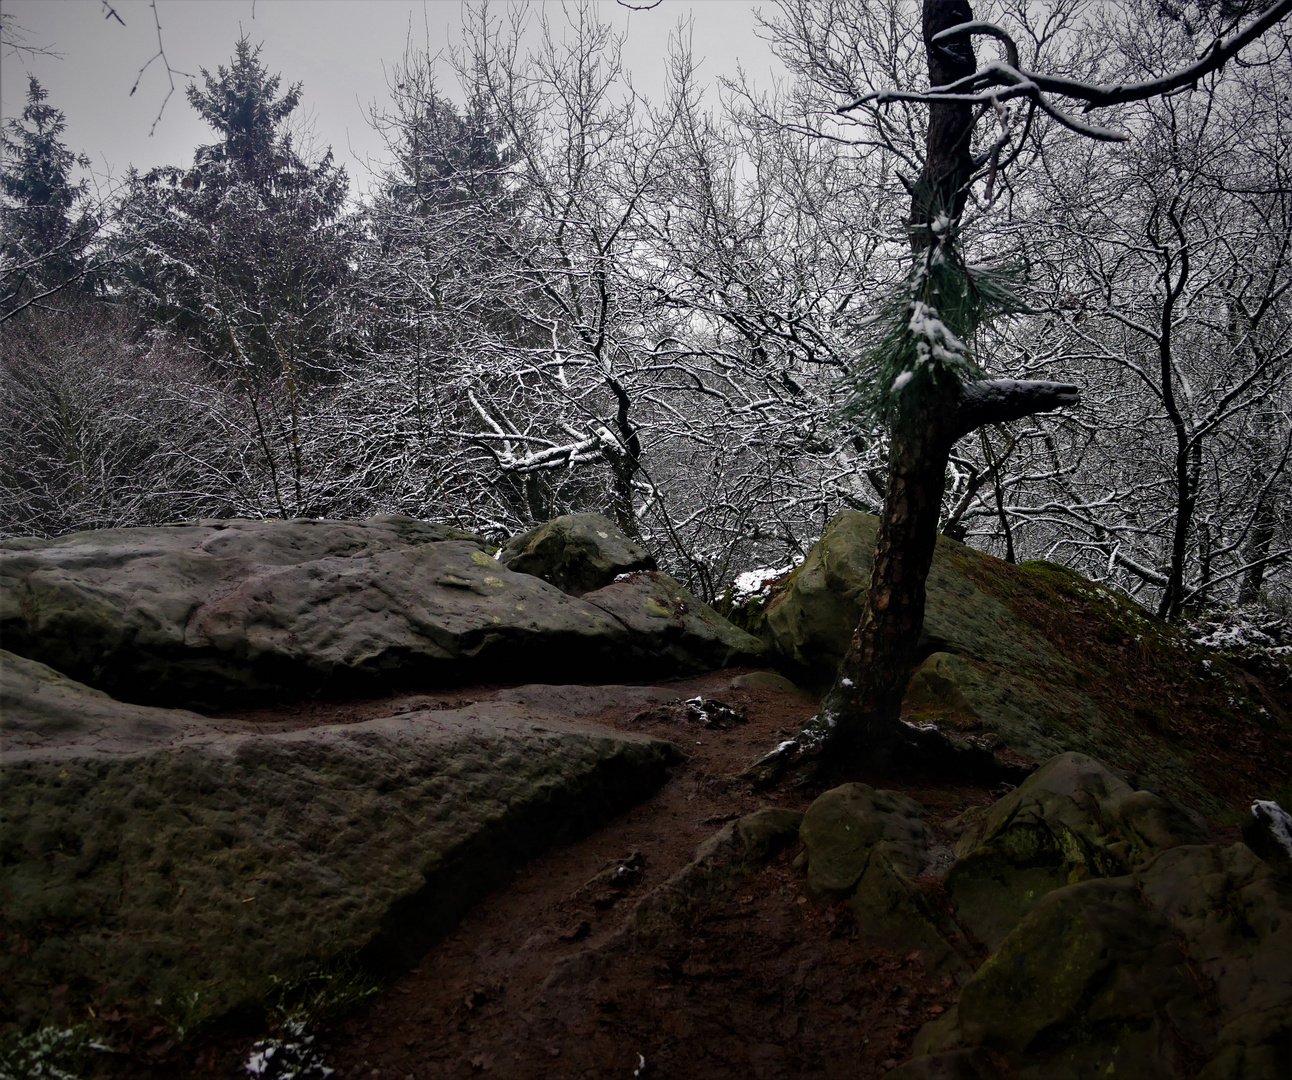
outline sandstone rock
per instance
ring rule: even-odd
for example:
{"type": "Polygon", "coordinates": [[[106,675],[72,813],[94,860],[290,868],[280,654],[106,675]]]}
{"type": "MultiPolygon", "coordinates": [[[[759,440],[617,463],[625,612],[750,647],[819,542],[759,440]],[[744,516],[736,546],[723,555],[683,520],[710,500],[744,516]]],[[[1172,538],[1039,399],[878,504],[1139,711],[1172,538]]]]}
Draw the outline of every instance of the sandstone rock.
{"type": "Polygon", "coordinates": [[[974,1047],[914,1058],[888,1074],[891,1080],[1015,1080],[1014,1074],[1000,1055],[982,1047],[974,1047]]]}
{"type": "Polygon", "coordinates": [[[1143,903],[1133,878],[1085,881],[1045,895],[962,990],[958,1010],[960,1034],[964,1044],[990,1046],[1010,1053],[1025,1075],[1051,1078],[1113,1075],[1158,1080],[1186,1075],[1187,1048],[1178,1033],[1197,1038],[1209,1029],[1204,993],[1188,972],[1165,919],[1143,903]]]}
{"type": "Polygon", "coordinates": [[[1190,963],[1210,995],[1215,1014],[1213,1043],[1194,1035],[1210,1061],[1198,1074],[1201,1080],[1271,1080],[1292,1075],[1292,890],[1243,843],[1224,848],[1214,845],[1192,845],[1169,849],[1134,873],[1134,880],[1146,903],[1162,915],[1176,941],[1182,941],[1190,963]]]}
{"type": "MultiPolygon", "coordinates": [[[[1045,563],[1009,564],[939,536],[927,584],[926,614],[919,647],[925,659],[908,684],[904,709],[908,721],[934,725],[954,743],[996,752],[1002,763],[1041,762],[1067,749],[1083,752],[1138,774],[1140,786],[1170,792],[1212,816],[1220,813],[1230,793],[1205,787],[1191,759],[1198,749],[1185,730],[1176,731],[1168,716],[1124,695],[1116,701],[1096,691],[1103,683],[1134,684],[1135,676],[1125,665],[1142,663],[1155,677],[1179,680],[1182,667],[1213,683],[1195,696],[1228,700],[1233,694],[1171,638],[1173,632],[1133,602],[1060,567],[1045,563]],[[1072,640],[1050,640],[1053,626],[1074,627],[1072,640]],[[1095,644],[1117,643],[1116,649],[1082,651],[1082,634],[1095,644]]],[[[817,687],[831,680],[858,622],[868,584],[877,518],[848,510],[834,518],[803,564],[772,594],[754,632],[761,634],[789,673],[817,687]]]]}
{"type": "Polygon", "coordinates": [[[812,803],[804,815],[799,837],[806,847],[808,889],[813,896],[826,901],[846,898],[861,931],[895,948],[920,950],[929,969],[963,970],[966,965],[959,952],[962,940],[953,924],[933,906],[915,881],[932,863],[934,840],[919,803],[899,793],[874,789],[855,782],[827,791],[812,803]]]}
{"type": "Polygon", "coordinates": [[[1054,890],[1039,900],[962,990],[957,1010],[922,1030],[915,1043],[916,1058],[893,1074],[904,1079],[976,1074],[952,1071],[979,1049],[1002,1055],[1009,1065],[1000,1074],[1026,1080],[1062,1080],[1101,1076],[1161,1078],[1196,1076],[1206,1080],[1274,1080],[1288,1075],[1292,1064],[1292,894],[1243,843],[1227,848],[1204,844],[1172,846],[1122,877],[1088,880],[1054,890]]]}
{"type": "Polygon", "coordinates": [[[989,948],[995,948],[1040,898],[1056,888],[1090,878],[1119,876],[1167,847],[1200,841],[1205,835],[1205,822],[1157,796],[1136,790],[1098,761],[1078,753],[1064,753],[1048,761],[1013,792],[1000,800],[961,836],[956,849],[960,857],[947,875],[946,887],[956,905],[958,918],[989,948]]]}
{"type": "Polygon", "coordinates": [[[757,662],[766,647],[758,639],[731,624],[666,574],[655,572],[639,572],[583,596],[581,601],[626,630],[626,643],[621,648],[627,670],[677,675],[757,662]]]}
{"type": "Polygon", "coordinates": [[[366,522],[244,521],[79,533],[47,541],[0,542],[0,631],[8,648],[121,698],[141,703],[218,709],[231,703],[312,693],[384,690],[397,683],[458,683],[490,680],[571,682],[694,672],[746,660],[763,647],[663,576],[613,584],[586,599],[576,599],[533,576],[511,572],[497,563],[475,537],[409,519],[377,518],[366,522]]]}
{"type": "MultiPolygon", "coordinates": [[[[817,544],[779,592],[770,599],[765,616],[766,630],[777,651],[819,678],[833,676],[859,621],[869,578],[878,518],[858,511],[844,511],[834,518],[817,544]]],[[[927,651],[939,650],[996,662],[1046,669],[1057,661],[1005,605],[976,586],[956,562],[968,549],[944,537],[939,537],[927,584],[927,603],[920,647],[927,651]]]]}
{"type": "Polygon", "coordinates": [[[1205,830],[1196,815],[1157,796],[1136,790],[1097,761],[1070,752],[1054,759],[984,814],[964,814],[959,858],[945,879],[959,919],[995,951],[963,987],[957,1007],[923,1028],[913,1043],[913,1059],[893,1074],[899,1077],[1016,1077],[1020,1080],[1061,1080],[1111,1075],[1166,1080],[1191,1075],[1211,1080],[1275,1080],[1292,1070],[1292,890],[1276,869],[1241,843],[1226,848],[1199,842],[1205,830]]]}
{"type": "MultiPolygon", "coordinates": [[[[580,727],[566,719],[579,688],[567,688],[545,708],[526,702],[526,688],[457,711],[415,712],[359,723],[275,734],[168,710],[121,705],[28,661],[16,660],[4,670],[6,744],[0,757],[0,1016],[24,1025],[62,1021],[88,1006],[186,1014],[190,1024],[258,1003],[277,979],[289,980],[333,959],[355,955],[379,969],[407,964],[522,861],[554,841],[588,831],[657,788],[681,756],[671,744],[580,727]]],[[[590,711],[614,699],[615,688],[598,686],[590,711]]],[[[619,688],[628,704],[650,697],[640,688],[619,688]]]]}
{"type": "Polygon", "coordinates": [[[107,753],[127,753],[154,745],[158,739],[179,738],[211,732],[212,722],[197,713],[129,705],[71,679],[47,666],[0,649],[0,746],[7,753],[79,744],[107,753]]]}
{"type": "Polygon", "coordinates": [[[984,659],[940,650],[929,655],[911,677],[903,703],[913,723],[933,723],[954,738],[984,738],[1004,744],[1021,757],[1041,762],[1067,749],[1100,750],[1098,735],[1103,725],[1094,702],[1080,690],[1060,694],[1064,679],[1057,656],[1050,661],[1050,671],[1009,658],[984,659]]]}
{"type": "Polygon", "coordinates": [[[536,576],[566,592],[577,596],[610,585],[618,574],[658,569],[654,557],[627,536],[605,516],[593,512],[560,516],[507,542],[500,554],[500,563],[512,571],[536,576]]]}
{"type": "Polygon", "coordinates": [[[809,697],[807,693],[788,679],[778,673],[770,671],[755,671],[736,676],[731,683],[732,689],[771,690],[787,693],[793,693],[800,696],[809,697]]]}
{"type": "Polygon", "coordinates": [[[911,878],[919,875],[927,863],[932,836],[920,804],[900,793],[875,789],[866,784],[852,783],[831,789],[816,799],[805,813],[799,836],[806,848],[808,864],[808,884],[811,891],[821,898],[836,899],[856,886],[876,849],[903,869],[911,878]]]}

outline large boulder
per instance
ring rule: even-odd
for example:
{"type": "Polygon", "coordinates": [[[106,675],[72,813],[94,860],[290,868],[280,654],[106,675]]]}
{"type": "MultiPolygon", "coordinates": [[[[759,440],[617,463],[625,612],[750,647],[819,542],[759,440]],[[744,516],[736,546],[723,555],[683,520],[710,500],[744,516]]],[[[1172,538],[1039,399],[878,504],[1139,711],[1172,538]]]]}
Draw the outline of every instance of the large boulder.
{"type": "Polygon", "coordinates": [[[818,797],[805,812],[799,835],[805,846],[809,889],[816,897],[833,900],[852,890],[875,855],[883,855],[912,878],[920,875],[928,864],[932,837],[922,805],[902,793],[875,789],[864,783],[850,783],[830,790],[818,797]]]}
{"type": "Polygon", "coordinates": [[[761,642],[726,622],[670,579],[643,575],[577,599],[532,575],[515,573],[498,564],[477,537],[405,518],[384,517],[361,522],[297,521],[212,521],[191,525],[78,533],[53,539],[0,542],[0,630],[7,648],[120,698],[145,704],[219,709],[234,703],[303,694],[384,690],[395,684],[541,679],[553,682],[603,681],[695,672],[747,661],[763,650],[761,642]]]}
{"type": "Polygon", "coordinates": [[[903,1080],[962,1077],[983,1080],[1065,1080],[1117,1076],[1164,1080],[1187,1075],[1213,1080],[1270,1080],[1292,1074],[1292,891],[1280,873],[1278,850],[1266,862],[1244,844],[1223,847],[1203,842],[1205,829],[1196,814],[1150,793],[1136,790],[1101,763],[1071,752],[1048,762],[1020,787],[986,810],[970,812],[948,826],[961,831],[957,857],[944,882],[957,922],[991,948],[992,954],[963,985],[957,1006],[919,1031],[911,1060],[891,1074],[903,1080]]]}
{"type": "Polygon", "coordinates": [[[657,570],[655,558],[601,514],[581,513],[560,516],[508,541],[499,554],[499,562],[514,572],[534,575],[573,595],[582,595],[611,584],[619,574],[657,570]]]}
{"type": "Polygon", "coordinates": [[[154,745],[158,739],[169,740],[206,733],[212,729],[210,719],[195,713],[132,705],[112,699],[109,695],[70,679],[45,665],[0,649],[0,746],[7,753],[57,747],[74,742],[110,753],[127,753],[154,745]]]}
{"type": "Polygon", "coordinates": [[[1035,904],[962,990],[958,1007],[920,1032],[913,1061],[889,1074],[901,1080],[938,1076],[1016,1077],[1020,1080],[1079,1080],[1086,1077],[1120,1076],[1160,1080],[1192,1075],[1204,1080],[1278,1080],[1292,1074],[1292,895],[1243,843],[1226,848],[1204,844],[1170,847],[1126,876],[1084,881],[1051,891],[1035,904]],[[980,1072],[964,1071],[976,1059],[980,1072]]]}
{"type": "Polygon", "coordinates": [[[412,712],[358,723],[271,734],[257,732],[252,724],[117,703],[30,661],[0,653],[5,718],[0,766],[0,1022],[51,1023],[113,1006],[137,1015],[183,1016],[186,1026],[261,1002],[272,988],[330,963],[354,959],[381,970],[410,962],[523,860],[555,841],[587,832],[660,786],[681,754],[670,743],[579,726],[572,718],[612,707],[642,707],[669,698],[667,692],[644,687],[520,688],[460,710],[412,712]]]}
{"type": "Polygon", "coordinates": [[[996,948],[1040,898],[1055,889],[1088,879],[1118,877],[1169,847],[1200,842],[1206,838],[1206,822],[1185,809],[1147,791],[1136,790],[1099,761],[1071,751],[1050,760],[987,811],[962,815],[956,862],[947,874],[946,888],[956,906],[957,918],[990,948],[996,948]]]}
{"type": "MultiPolygon", "coordinates": [[[[1013,565],[939,536],[928,577],[925,617],[919,648],[921,664],[908,683],[903,718],[922,727],[931,724],[962,746],[993,750],[1009,764],[1036,764],[1069,749],[1101,759],[1135,777],[1139,787],[1169,793],[1209,814],[1235,823],[1236,799],[1275,795],[1286,780],[1292,714],[1285,695],[1213,652],[1206,651],[1126,597],[1054,564],[1038,562],[1013,565]]],[[[832,679],[860,618],[868,585],[877,518],[848,510],[835,517],[802,565],[773,591],[754,630],[765,638],[781,667],[802,680],[822,686],[832,679]]]]}
{"type": "MultiPolygon", "coordinates": [[[[764,616],[765,629],[778,652],[818,679],[832,677],[858,624],[868,588],[878,519],[874,515],[846,510],[835,517],[799,567],[769,601],[764,616]]],[[[964,547],[940,536],[927,583],[927,597],[921,651],[941,651],[1045,670],[1055,660],[1005,604],[979,587],[958,562],[964,547]]]]}

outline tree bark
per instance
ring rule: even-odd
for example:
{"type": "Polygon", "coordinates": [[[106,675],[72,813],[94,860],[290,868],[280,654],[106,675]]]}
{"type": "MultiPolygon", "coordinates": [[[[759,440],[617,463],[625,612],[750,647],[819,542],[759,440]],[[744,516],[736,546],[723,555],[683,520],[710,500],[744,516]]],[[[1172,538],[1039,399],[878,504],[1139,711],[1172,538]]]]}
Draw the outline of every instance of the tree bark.
{"type": "Polygon", "coordinates": [[[894,431],[890,448],[888,483],[873,556],[871,576],[862,616],[831,690],[822,703],[820,716],[825,729],[835,736],[832,742],[852,760],[867,752],[882,759],[873,763],[884,768],[895,750],[893,721],[898,717],[907,681],[915,662],[925,605],[925,585],[936,543],[947,460],[951,447],[955,401],[925,400],[911,418],[894,431]]]}
{"type": "MultiPolygon", "coordinates": [[[[1002,379],[962,383],[957,376],[944,370],[935,374],[893,424],[886,491],[863,613],[832,688],[801,733],[755,763],[747,774],[757,782],[774,781],[790,768],[811,775],[864,765],[884,774],[913,767],[934,772],[956,771],[989,777],[997,767],[991,752],[958,748],[936,730],[916,728],[900,720],[901,703],[916,660],[925,607],[925,584],[935,549],[948,456],[955,441],[978,428],[1078,402],[1075,385],[1002,379]]],[[[970,149],[973,121],[971,109],[960,101],[931,104],[925,165],[913,190],[909,228],[913,255],[927,259],[930,246],[954,244],[953,228],[965,206],[972,169],[970,149]]],[[[968,34],[934,46],[934,36],[973,17],[968,0],[923,0],[923,28],[931,87],[941,86],[973,73],[977,64],[968,34]]]]}
{"type": "Polygon", "coordinates": [[[895,428],[890,446],[889,477],[863,613],[835,683],[821,706],[828,727],[839,729],[842,743],[876,746],[886,758],[911,738],[898,729],[902,698],[915,665],[926,600],[925,585],[935,549],[947,463],[952,446],[959,438],[989,423],[999,423],[1078,402],[1079,390],[1072,384],[1008,380],[995,380],[941,387],[929,393],[913,413],[895,428]]]}
{"type": "Polygon", "coordinates": [[[936,773],[954,771],[989,779],[998,768],[990,752],[958,749],[938,732],[913,727],[899,719],[902,700],[916,661],[925,608],[925,586],[936,544],[946,468],[951,448],[958,439],[987,424],[1001,423],[1080,402],[1078,388],[1072,384],[1002,379],[960,384],[949,378],[932,388],[894,430],[890,447],[888,482],[863,613],[833,685],[816,713],[796,739],[787,741],[755,763],[747,774],[757,782],[773,782],[788,770],[803,767],[808,775],[860,766],[885,774],[915,769],[936,773]]]}
{"type": "MultiPolygon", "coordinates": [[[[931,103],[924,166],[913,191],[909,225],[912,246],[917,254],[934,240],[929,226],[944,214],[950,223],[958,220],[965,206],[972,169],[971,140],[973,125],[972,109],[966,102],[931,103]]],[[[968,0],[924,0],[922,13],[923,33],[931,88],[942,86],[973,74],[976,69],[976,60],[970,35],[959,35],[944,43],[933,45],[932,37],[957,24],[973,21],[973,14],[968,0]]]]}

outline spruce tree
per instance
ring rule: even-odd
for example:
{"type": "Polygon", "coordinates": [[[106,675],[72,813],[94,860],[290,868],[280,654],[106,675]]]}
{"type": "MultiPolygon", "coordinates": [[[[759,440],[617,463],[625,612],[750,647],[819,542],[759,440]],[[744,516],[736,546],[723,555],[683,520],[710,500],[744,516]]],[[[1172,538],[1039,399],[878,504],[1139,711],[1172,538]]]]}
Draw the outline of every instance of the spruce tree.
{"type": "Polygon", "coordinates": [[[218,140],[197,148],[191,168],[164,167],[130,179],[131,194],[124,205],[122,243],[131,250],[123,286],[151,320],[184,332],[207,356],[255,384],[286,375],[300,385],[325,380],[335,365],[338,348],[337,300],[348,274],[349,242],[344,210],[348,184],[344,170],[334,164],[330,151],[311,162],[298,150],[288,124],[300,101],[301,87],[295,83],[280,95],[281,77],[269,74],[245,36],[237,42],[231,65],[202,71],[203,86],[189,85],[188,102],[214,130],[218,140]]]}
{"type": "Polygon", "coordinates": [[[47,93],[34,76],[29,78],[26,107],[18,117],[7,120],[0,134],[4,163],[0,168],[0,288],[0,319],[35,299],[77,282],[92,285],[86,278],[86,250],[99,225],[88,209],[86,186],[73,180],[74,169],[89,167],[88,159],[69,150],[61,137],[66,127],[65,114],[47,103],[47,93]]]}

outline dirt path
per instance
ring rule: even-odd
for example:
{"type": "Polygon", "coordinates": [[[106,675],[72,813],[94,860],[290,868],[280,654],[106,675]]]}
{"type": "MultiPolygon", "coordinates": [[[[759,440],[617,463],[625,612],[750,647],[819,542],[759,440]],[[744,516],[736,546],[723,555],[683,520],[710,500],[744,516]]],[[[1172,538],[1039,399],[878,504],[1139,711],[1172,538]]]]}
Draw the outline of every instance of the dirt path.
{"type": "MultiPolygon", "coordinates": [[[[739,721],[724,713],[715,729],[681,705],[632,714],[605,712],[590,722],[669,738],[686,748],[691,757],[658,793],[594,834],[533,859],[511,882],[476,905],[451,935],[382,991],[315,1032],[314,1050],[336,1077],[390,1080],[473,1077],[562,1078],[879,1077],[904,1057],[916,1030],[955,1000],[951,979],[927,975],[917,954],[902,955],[860,935],[845,906],[822,907],[804,896],[804,876],[791,866],[797,844],[772,859],[735,891],[700,906],[678,930],[650,949],[606,947],[637,900],[691,861],[699,844],[729,821],[766,805],[803,809],[815,793],[755,793],[730,779],[760,751],[797,730],[816,705],[800,695],[776,689],[731,689],[734,670],[668,684],[680,700],[699,696],[731,706],[739,721]],[[595,979],[578,976],[578,958],[598,949],[606,956],[595,979]]],[[[243,1077],[253,1038],[227,1033],[198,1042],[179,1071],[137,1064],[118,1075],[243,1077]]],[[[429,702],[426,695],[256,715],[268,730],[359,719],[429,702]]],[[[992,797],[985,789],[902,789],[928,806],[933,824],[992,797]]],[[[428,699],[433,706],[454,707],[490,696],[497,688],[471,688],[428,699]]]]}

